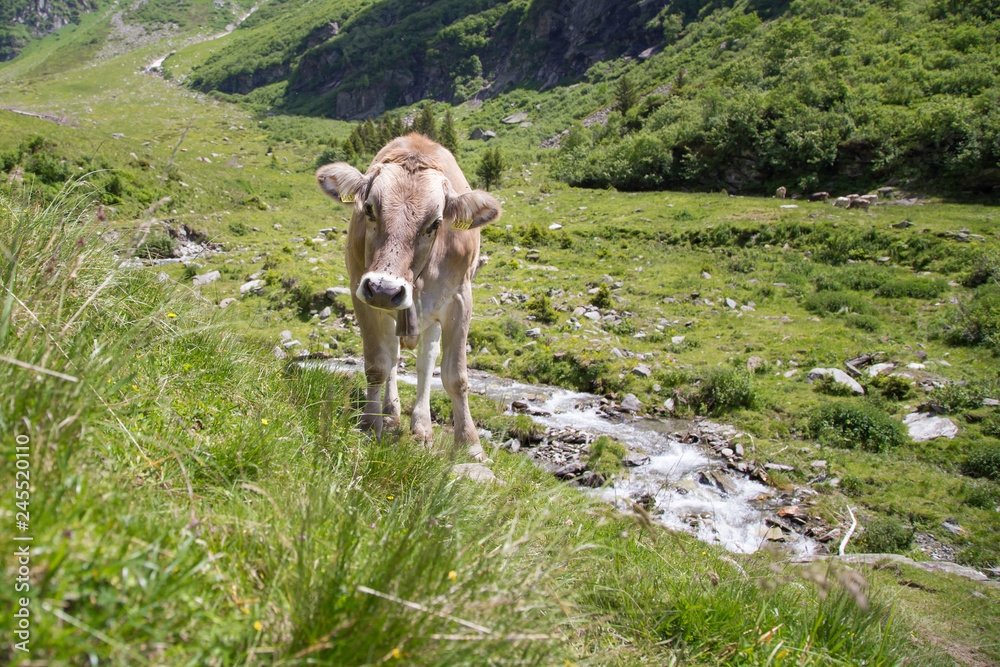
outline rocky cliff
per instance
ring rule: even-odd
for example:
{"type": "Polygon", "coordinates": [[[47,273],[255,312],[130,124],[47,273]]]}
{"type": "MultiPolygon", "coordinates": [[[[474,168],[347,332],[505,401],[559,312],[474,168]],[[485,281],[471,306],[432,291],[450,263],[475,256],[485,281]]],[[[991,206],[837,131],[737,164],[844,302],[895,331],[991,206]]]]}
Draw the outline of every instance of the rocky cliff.
{"type": "Polygon", "coordinates": [[[69,24],[78,22],[81,14],[88,13],[96,9],[97,5],[95,0],[10,0],[0,3],[0,61],[7,61],[16,57],[31,37],[40,37],[55,31],[69,24]]]}

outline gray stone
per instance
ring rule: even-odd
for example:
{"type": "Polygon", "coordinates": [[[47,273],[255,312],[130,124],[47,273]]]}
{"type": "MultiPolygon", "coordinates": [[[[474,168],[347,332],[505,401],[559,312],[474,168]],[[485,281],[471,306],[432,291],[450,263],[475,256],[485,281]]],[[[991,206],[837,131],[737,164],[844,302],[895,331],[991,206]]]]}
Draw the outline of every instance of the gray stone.
{"type": "Polygon", "coordinates": [[[623,466],[628,467],[638,467],[647,465],[651,462],[651,458],[646,454],[638,452],[632,452],[622,459],[623,466]]]}
{"type": "Polygon", "coordinates": [[[595,311],[589,311],[584,314],[585,318],[595,321],[599,320],[601,317],[599,312],[595,311]]]}
{"type": "Polygon", "coordinates": [[[499,485],[504,485],[504,483],[496,477],[492,471],[482,463],[463,463],[452,466],[452,473],[458,477],[463,477],[478,483],[495,483],[499,485]]]}
{"type": "Polygon", "coordinates": [[[329,318],[332,314],[332,309],[328,306],[321,310],[318,316],[321,320],[329,318]]]}
{"type": "Polygon", "coordinates": [[[747,361],[746,367],[748,372],[753,373],[757,372],[758,369],[762,368],[765,362],[761,357],[755,356],[751,356],[747,361]]]}
{"type": "Polygon", "coordinates": [[[524,333],[528,337],[536,337],[540,336],[541,332],[541,328],[538,327],[529,329],[524,333]]]}
{"type": "Polygon", "coordinates": [[[953,439],[958,432],[958,427],[946,417],[942,417],[929,413],[912,413],[905,416],[902,423],[907,426],[910,437],[916,442],[921,442],[942,437],[953,439]]]}
{"type": "Polygon", "coordinates": [[[167,273],[163,271],[159,271],[156,275],[157,282],[161,283],[165,283],[170,281],[170,277],[167,273]]]}
{"type": "Polygon", "coordinates": [[[330,301],[334,300],[338,296],[348,296],[351,294],[351,290],[349,288],[340,286],[333,287],[328,287],[325,291],[326,296],[330,301]]]}
{"type": "Polygon", "coordinates": [[[524,112],[517,112],[506,117],[500,121],[506,124],[519,124],[524,121],[528,119],[528,114],[524,112]]]}
{"type": "Polygon", "coordinates": [[[701,274],[701,278],[706,280],[711,279],[712,276],[707,272],[704,272],[704,270],[701,274]]]}
{"type": "Polygon", "coordinates": [[[965,529],[956,523],[953,523],[948,521],[944,521],[941,525],[942,528],[947,531],[956,536],[964,536],[967,532],[965,529]]]}
{"type": "Polygon", "coordinates": [[[214,270],[203,274],[194,276],[192,285],[196,287],[213,283],[221,278],[221,272],[214,270]]]}
{"type": "Polygon", "coordinates": [[[229,297],[231,298],[226,298],[221,300],[218,305],[220,309],[224,309],[231,305],[237,301],[237,299],[229,297]]]}
{"type": "Polygon", "coordinates": [[[853,393],[863,395],[864,391],[861,385],[844,372],[838,369],[826,368],[813,368],[806,376],[811,380],[817,380],[824,376],[831,376],[835,382],[850,388],[853,393]]]}
{"type": "Polygon", "coordinates": [[[257,293],[261,291],[265,285],[265,281],[260,279],[256,279],[243,284],[239,289],[241,297],[252,293],[257,293]]]}
{"type": "Polygon", "coordinates": [[[787,378],[791,378],[798,373],[798,369],[794,368],[790,370],[783,373],[783,377],[787,378]]]}
{"type": "Polygon", "coordinates": [[[651,377],[652,371],[648,365],[642,364],[638,364],[633,368],[631,372],[635,375],[640,377],[647,378],[651,377]]]}
{"type": "Polygon", "coordinates": [[[281,347],[275,346],[272,351],[272,352],[277,359],[282,360],[287,359],[287,354],[281,347]]]}
{"type": "Polygon", "coordinates": [[[681,344],[685,341],[686,337],[684,336],[674,336],[672,337],[671,338],[671,343],[675,345],[679,345],[681,344]]]}
{"type": "Polygon", "coordinates": [[[764,465],[764,469],[786,472],[791,472],[795,470],[794,466],[784,464],[769,462],[764,465]]]}
{"type": "Polygon", "coordinates": [[[279,335],[279,340],[283,342],[290,340],[294,337],[290,330],[283,330],[279,335]]]}
{"type": "Polygon", "coordinates": [[[563,226],[559,223],[553,223],[548,226],[549,230],[555,231],[563,228],[563,226]]]}
{"type": "Polygon", "coordinates": [[[810,465],[813,469],[825,469],[828,465],[827,461],[823,460],[813,460],[810,465]]]}
{"type": "Polygon", "coordinates": [[[983,398],[983,406],[992,407],[1000,406],[1000,400],[992,398],[983,398]]]}
{"type": "Polygon", "coordinates": [[[880,364],[875,364],[868,368],[867,371],[869,377],[875,377],[881,373],[887,371],[894,369],[894,364],[890,363],[878,363],[880,364]]]}
{"type": "Polygon", "coordinates": [[[673,412],[675,409],[675,401],[673,398],[669,398],[664,401],[664,406],[668,411],[673,412]]]}
{"type": "Polygon", "coordinates": [[[626,412],[635,413],[641,412],[643,406],[634,394],[629,393],[621,400],[621,410],[626,412]]]}
{"type": "Polygon", "coordinates": [[[290,340],[286,340],[282,342],[282,346],[287,349],[293,347],[301,345],[300,341],[294,339],[290,340]]]}
{"type": "Polygon", "coordinates": [[[726,306],[731,309],[735,309],[737,308],[739,304],[734,300],[730,298],[726,298],[725,301],[726,306]]]}

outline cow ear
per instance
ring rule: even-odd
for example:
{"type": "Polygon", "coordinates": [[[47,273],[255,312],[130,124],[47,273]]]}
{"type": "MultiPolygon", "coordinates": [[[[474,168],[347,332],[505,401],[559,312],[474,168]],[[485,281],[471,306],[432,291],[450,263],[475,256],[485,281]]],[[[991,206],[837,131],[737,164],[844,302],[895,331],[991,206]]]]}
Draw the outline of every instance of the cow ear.
{"type": "Polygon", "coordinates": [[[453,220],[452,226],[457,229],[465,230],[477,228],[494,222],[500,218],[502,211],[500,204],[494,197],[481,190],[474,190],[460,195],[450,192],[446,198],[444,215],[453,220]]]}
{"type": "Polygon", "coordinates": [[[317,169],[316,176],[320,188],[333,199],[346,203],[351,203],[363,198],[368,188],[368,177],[352,166],[346,163],[340,162],[326,165],[317,169]]]}

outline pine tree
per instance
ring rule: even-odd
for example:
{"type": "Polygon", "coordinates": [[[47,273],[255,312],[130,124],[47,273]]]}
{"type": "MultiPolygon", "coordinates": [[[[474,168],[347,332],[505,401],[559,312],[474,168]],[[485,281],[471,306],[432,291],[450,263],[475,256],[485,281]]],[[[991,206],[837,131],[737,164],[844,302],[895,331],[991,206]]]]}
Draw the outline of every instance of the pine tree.
{"type": "Polygon", "coordinates": [[[615,89],[615,108],[623,115],[638,102],[638,91],[627,74],[619,79],[615,89]]]}
{"type": "Polygon", "coordinates": [[[432,109],[432,105],[429,103],[423,106],[420,112],[415,119],[413,125],[413,130],[426,136],[432,139],[436,139],[436,125],[432,109]]]}
{"type": "Polygon", "coordinates": [[[499,147],[492,149],[487,148],[476,172],[486,189],[489,190],[491,185],[499,186],[503,172],[506,167],[505,161],[500,151],[499,147]]]}
{"type": "Polygon", "coordinates": [[[457,152],[459,143],[458,136],[456,131],[451,113],[449,108],[446,113],[440,133],[439,139],[439,143],[453,153],[457,152]]]}
{"type": "Polygon", "coordinates": [[[344,161],[352,164],[357,158],[357,153],[350,138],[346,138],[342,143],[342,150],[344,154],[344,161]]]}

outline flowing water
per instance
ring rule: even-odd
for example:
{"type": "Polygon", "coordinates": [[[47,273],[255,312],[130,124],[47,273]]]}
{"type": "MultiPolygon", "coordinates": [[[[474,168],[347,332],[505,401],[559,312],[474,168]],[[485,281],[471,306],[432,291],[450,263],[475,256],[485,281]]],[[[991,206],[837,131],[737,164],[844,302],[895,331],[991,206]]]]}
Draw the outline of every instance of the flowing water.
{"type": "MultiPolygon", "coordinates": [[[[710,459],[699,445],[683,443],[673,434],[691,429],[695,422],[684,420],[627,419],[616,423],[601,410],[602,399],[598,396],[549,386],[526,384],[480,371],[469,370],[470,391],[508,405],[515,400],[529,403],[528,415],[540,425],[557,429],[570,428],[595,436],[607,435],[650,457],[649,464],[627,469],[612,485],[590,491],[627,510],[633,501],[643,497],[655,517],[668,527],[695,535],[704,542],[720,544],[732,552],[753,553],[767,544],[768,518],[774,515],[765,508],[774,491],[742,475],[729,475],[720,461],[710,459]]],[[[812,553],[816,543],[803,536],[786,531],[786,548],[799,555],[812,553]]],[[[322,361],[321,366],[339,370],[358,369],[359,360],[322,361]]],[[[699,429],[710,429],[731,438],[740,437],[736,429],[701,421],[699,429]]],[[[416,385],[416,374],[401,371],[399,381],[416,385]]],[[[435,377],[432,388],[443,391],[439,378],[435,377]]]]}

